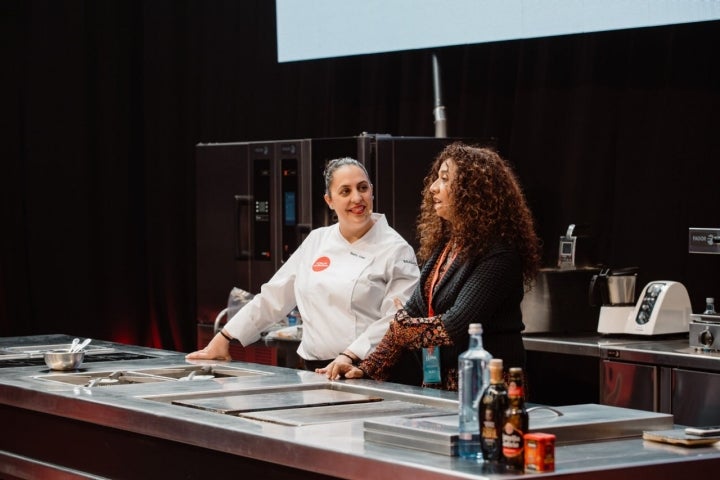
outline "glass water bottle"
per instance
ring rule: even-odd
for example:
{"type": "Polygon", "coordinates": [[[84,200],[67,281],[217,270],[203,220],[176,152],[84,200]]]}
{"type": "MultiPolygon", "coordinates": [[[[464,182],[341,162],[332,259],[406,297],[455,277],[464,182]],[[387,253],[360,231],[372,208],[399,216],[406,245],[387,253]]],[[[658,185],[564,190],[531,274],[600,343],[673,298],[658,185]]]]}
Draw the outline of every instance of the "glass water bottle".
{"type": "Polygon", "coordinates": [[[477,461],[482,461],[482,455],[480,445],[480,432],[478,415],[480,399],[489,382],[489,372],[488,368],[492,355],[483,348],[482,335],[482,325],[478,323],[469,324],[469,349],[461,354],[458,359],[459,427],[458,452],[461,457],[477,461]]]}

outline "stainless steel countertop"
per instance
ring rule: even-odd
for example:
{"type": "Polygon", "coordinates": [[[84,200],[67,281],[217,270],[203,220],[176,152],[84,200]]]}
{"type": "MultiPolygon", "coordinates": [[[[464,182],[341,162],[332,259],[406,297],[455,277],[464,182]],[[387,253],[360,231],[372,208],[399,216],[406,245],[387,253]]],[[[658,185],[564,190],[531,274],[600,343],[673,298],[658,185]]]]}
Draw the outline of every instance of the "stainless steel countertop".
{"type": "Polygon", "coordinates": [[[522,336],[526,350],[533,351],[595,357],[605,360],[613,360],[692,369],[714,372],[720,372],[720,353],[703,351],[689,346],[688,334],[680,334],[652,337],[645,337],[634,335],[605,335],[589,333],[566,334],[536,333],[522,336]]]}
{"type": "MultiPolygon", "coordinates": [[[[83,421],[250,458],[343,478],[357,479],[446,478],[519,478],[525,475],[484,473],[482,466],[458,458],[365,442],[363,438],[362,419],[298,426],[289,426],[227,415],[171,404],[172,399],[211,397],[270,387],[328,385],[328,381],[322,376],[311,372],[240,362],[220,363],[229,367],[246,369],[260,374],[255,376],[218,378],[207,380],[133,384],[91,388],[52,381],[52,377],[66,372],[51,372],[43,365],[0,369],[0,403],[7,405],[83,421]]],[[[720,445],[689,449],[644,441],[638,438],[557,446],[555,475],[579,475],[608,470],[624,471],[660,465],[676,465],[680,462],[710,461],[720,469],[720,445]]],[[[341,386],[362,388],[388,399],[412,400],[451,410],[457,409],[456,393],[363,380],[345,380],[336,383],[341,386]]],[[[156,358],[121,361],[84,363],[80,370],[85,373],[186,366],[191,365],[180,353],[95,341],[93,345],[120,349],[124,351],[156,355],[156,358]]],[[[0,338],[0,347],[69,342],[71,337],[60,335],[0,338]]],[[[195,364],[218,364],[218,362],[191,362],[195,364]]]]}
{"type": "Polygon", "coordinates": [[[597,357],[601,357],[601,348],[607,346],[623,345],[629,343],[637,343],[639,339],[625,336],[607,336],[591,333],[569,333],[565,334],[551,333],[535,333],[523,335],[523,340],[526,350],[553,353],[558,353],[597,357]]]}

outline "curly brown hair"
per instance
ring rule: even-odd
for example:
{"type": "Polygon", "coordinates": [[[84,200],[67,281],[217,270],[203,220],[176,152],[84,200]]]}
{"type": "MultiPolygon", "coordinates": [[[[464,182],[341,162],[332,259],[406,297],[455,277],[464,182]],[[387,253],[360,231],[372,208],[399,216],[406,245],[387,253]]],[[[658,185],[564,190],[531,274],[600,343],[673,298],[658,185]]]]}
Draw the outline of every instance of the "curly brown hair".
{"type": "Polygon", "coordinates": [[[467,258],[485,253],[492,244],[499,241],[517,249],[522,259],[524,284],[530,289],[540,266],[540,241],[535,230],[534,221],[518,179],[509,164],[492,149],[456,142],[447,146],[436,158],[424,181],[422,205],[417,224],[417,230],[420,243],[418,258],[425,262],[437,248],[452,240],[462,247],[460,256],[467,258]],[[450,186],[450,193],[457,221],[452,223],[438,216],[435,211],[433,197],[430,187],[436,179],[440,166],[450,158],[456,164],[455,177],[450,186]]]}

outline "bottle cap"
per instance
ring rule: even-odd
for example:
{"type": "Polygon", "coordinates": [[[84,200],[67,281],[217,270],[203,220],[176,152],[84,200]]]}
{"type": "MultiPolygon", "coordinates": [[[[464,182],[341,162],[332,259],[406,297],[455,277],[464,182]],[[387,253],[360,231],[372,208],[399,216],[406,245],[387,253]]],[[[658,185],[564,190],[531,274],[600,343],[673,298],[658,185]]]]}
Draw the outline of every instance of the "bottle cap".
{"type": "Polygon", "coordinates": [[[473,323],[469,325],[468,329],[468,333],[472,335],[473,334],[481,334],[483,333],[482,324],[478,323],[473,323]]]}
{"type": "Polygon", "coordinates": [[[511,367],[509,370],[509,374],[512,376],[517,376],[521,378],[523,377],[523,369],[520,367],[511,367]]]}

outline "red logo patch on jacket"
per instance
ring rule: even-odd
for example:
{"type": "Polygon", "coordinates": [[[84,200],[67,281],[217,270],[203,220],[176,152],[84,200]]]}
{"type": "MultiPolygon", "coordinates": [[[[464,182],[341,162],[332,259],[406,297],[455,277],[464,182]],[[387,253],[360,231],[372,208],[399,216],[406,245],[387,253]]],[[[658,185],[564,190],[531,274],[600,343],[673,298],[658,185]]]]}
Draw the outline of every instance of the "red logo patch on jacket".
{"type": "Polygon", "coordinates": [[[328,257],[324,256],[315,260],[312,266],[312,270],[318,272],[322,271],[326,269],[330,266],[330,260],[328,257]]]}

